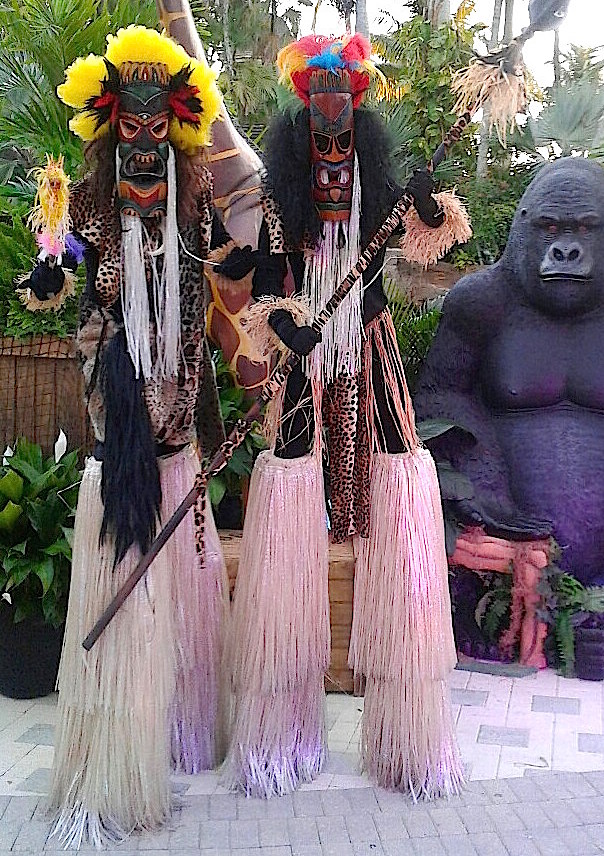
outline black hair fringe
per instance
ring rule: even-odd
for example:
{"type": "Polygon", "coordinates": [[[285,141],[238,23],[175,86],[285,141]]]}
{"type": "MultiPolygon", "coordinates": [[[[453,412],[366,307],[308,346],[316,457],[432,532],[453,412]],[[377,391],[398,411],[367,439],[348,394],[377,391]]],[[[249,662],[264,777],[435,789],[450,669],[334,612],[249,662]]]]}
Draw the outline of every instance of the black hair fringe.
{"type": "MultiPolygon", "coordinates": [[[[285,237],[291,247],[300,247],[306,242],[315,245],[319,239],[321,231],[321,221],[312,198],[310,175],[311,168],[309,110],[305,107],[294,116],[279,116],[273,121],[267,136],[264,159],[267,172],[266,183],[282,214],[285,237]]],[[[355,126],[355,148],[358,157],[362,184],[361,237],[363,247],[367,244],[402,193],[402,189],[397,185],[392,158],[393,144],[386,126],[378,113],[366,108],[360,108],[354,111],[355,126]]]]}
{"type": "Polygon", "coordinates": [[[136,378],[133,363],[127,351],[125,333],[122,329],[106,346],[102,358],[101,381],[106,407],[105,437],[101,489],[104,510],[100,537],[101,543],[109,533],[115,540],[115,564],[122,560],[129,548],[136,543],[142,554],[146,553],[155,536],[161,501],[161,488],[154,436],[143,396],[143,378],[136,378]]]}

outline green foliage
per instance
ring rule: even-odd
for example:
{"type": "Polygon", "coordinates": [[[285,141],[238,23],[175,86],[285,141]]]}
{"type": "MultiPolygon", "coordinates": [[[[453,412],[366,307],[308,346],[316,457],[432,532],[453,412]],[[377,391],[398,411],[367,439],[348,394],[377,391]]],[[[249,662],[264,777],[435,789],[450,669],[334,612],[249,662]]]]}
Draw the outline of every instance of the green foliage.
{"type": "Polygon", "coordinates": [[[497,643],[503,629],[509,626],[510,620],[513,578],[510,574],[493,573],[493,574],[480,574],[484,592],[478,601],[475,611],[475,619],[478,626],[482,631],[487,641],[491,643],[497,643]]]}
{"type": "Polygon", "coordinates": [[[410,155],[420,162],[427,162],[456,118],[453,112],[454,99],[450,87],[453,73],[467,65],[472,56],[472,44],[477,28],[456,28],[450,23],[434,28],[420,15],[416,15],[410,21],[401,23],[393,33],[374,38],[374,48],[385,64],[384,70],[395,88],[399,89],[400,97],[393,101],[393,105],[400,101],[419,132],[411,142],[409,147],[410,155]]]}
{"type": "Polygon", "coordinates": [[[551,99],[536,119],[531,119],[529,123],[530,131],[535,148],[547,148],[554,154],[569,156],[574,153],[585,154],[604,146],[604,130],[602,126],[604,118],[604,86],[585,78],[580,81],[570,82],[567,86],[557,88],[552,91],[551,99]]]}
{"type": "Polygon", "coordinates": [[[58,628],[65,620],[70,575],[73,528],[80,478],[77,462],[77,451],[44,460],[40,446],[21,438],[17,441],[13,454],[6,457],[0,469],[0,594],[15,606],[15,622],[28,617],[41,618],[58,628]]]}
{"type": "Polygon", "coordinates": [[[219,60],[223,69],[219,81],[228,109],[241,126],[247,129],[259,124],[267,124],[277,108],[278,75],[275,64],[275,58],[280,48],[297,38],[301,15],[299,6],[312,4],[312,0],[295,0],[276,14],[274,0],[228,0],[228,21],[223,20],[224,5],[218,0],[209,0],[205,7],[194,10],[203,15],[204,25],[208,31],[207,44],[209,61],[219,60]]]}
{"type": "MultiPolygon", "coordinates": [[[[267,447],[259,425],[255,424],[242,443],[236,450],[225,468],[217,475],[210,480],[208,490],[212,506],[217,507],[225,496],[240,496],[244,485],[251,474],[255,459],[260,451],[267,447]]],[[[221,413],[227,434],[231,431],[238,419],[244,417],[252,403],[245,390],[236,385],[233,373],[223,358],[220,350],[216,349],[213,354],[221,413]]]]}
{"type": "Polygon", "coordinates": [[[441,314],[441,300],[427,301],[418,305],[401,295],[394,283],[385,280],[384,286],[396,333],[399,349],[402,359],[409,388],[413,392],[419,371],[430,347],[438,326],[441,314]]]}
{"type": "Polygon", "coordinates": [[[513,218],[522,194],[530,182],[533,174],[530,165],[512,168],[501,165],[493,166],[487,178],[478,182],[472,177],[468,177],[459,182],[457,193],[464,198],[471,220],[473,235],[468,242],[461,246],[454,248],[449,257],[450,261],[461,269],[473,264],[492,264],[499,258],[505,247],[513,218]]]}
{"type": "Polygon", "coordinates": [[[560,549],[554,544],[553,557],[549,565],[543,572],[539,587],[542,603],[538,618],[552,627],[562,676],[573,677],[575,672],[575,628],[581,625],[591,613],[604,613],[604,587],[598,586],[585,587],[571,574],[562,571],[555,561],[560,549]]]}
{"type": "Polygon", "coordinates": [[[229,109],[244,124],[268,123],[275,110],[277,101],[277,91],[279,87],[277,70],[273,63],[267,64],[257,58],[251,58],[237,63],[236,74],[232,79],[224,72],[219,79],[219,84],[223,89],[226,102],[229,109]]]}

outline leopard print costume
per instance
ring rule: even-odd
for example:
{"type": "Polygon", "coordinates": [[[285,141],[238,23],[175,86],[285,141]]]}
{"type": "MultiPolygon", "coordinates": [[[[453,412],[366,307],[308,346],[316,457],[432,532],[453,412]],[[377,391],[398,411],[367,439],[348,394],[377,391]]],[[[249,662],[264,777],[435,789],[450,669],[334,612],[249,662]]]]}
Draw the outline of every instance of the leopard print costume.
{"type": "MultiPolygon", "coordinates": [[[[212,230],[211,177],[207,170],[204,178],[207,183],[199,197],[199,219],[180,228],[182,243],[179,249],[181,330],[182,351],[177,378],[167,380],[148,379],[143,390],[156,443],[167,446],[181,446],[194,440],[196,436],[196,406],[207,365],[205,334],[206,295],[202,267],[196,259],[205,258],[210,250],[212,230]]],[[[81,300],[77,344],[86,384],[88,410],[96,439],[104,442],[104,404],[98,369],[103,349],[121,326],[120,287],[120,267],[121,235],[118,213],[112,204],[99,212],[89,181],[85,179],[74,186],[70,199],[70,211],[74,231],[96,251],[98,266],[92,288],[87,288],[81,300]]],[[[156,249],[162,240],[159,227],[151,221],[148,225],[150,250],[156,249]]],[[[221,419],[215,414],[214,425],[221,419]]],[[[150,339],[154,348],[154,337],[150,339]]]]}

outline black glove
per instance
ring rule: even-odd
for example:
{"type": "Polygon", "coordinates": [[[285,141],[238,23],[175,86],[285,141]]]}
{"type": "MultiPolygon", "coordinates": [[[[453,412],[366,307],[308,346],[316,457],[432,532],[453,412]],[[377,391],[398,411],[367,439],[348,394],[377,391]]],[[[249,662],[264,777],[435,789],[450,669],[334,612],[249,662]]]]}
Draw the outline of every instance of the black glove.
{"type": "Polygon", "coordinates": [[[268,323],[284,344],[293,352],[300,357],[309,355],[318,342],[321,341],[321,334],[316,332],[312,327],[306,325],[298,327],[294,321],[292,315],[287,311],[283,309],[277,309],[269,315],[268,323]]]}
{"type": "Polygon", "coordinates": [[[435,188],[435,184],[431,174],[426,168],[421,170],[416,170],[406,186],[405,191],[413,197],[415,209],[423,223],[432,228],[436,228],[442,225],[444,221],[444,213],[439,207],[432,195],[435,188]]]}
{"type": "Polygon", "coordinates": [[[226,258],[218,265],[213,269],[218,273],[232,280],[239,280],[246,276],[249,272],[255,268],[257,263],[258,251],[253,251],[251,245],[247,245],[242,248],[235,246],[226,258]]]}
{"type": "Polygon", "coordinates": [[[46,300],[59,293],[64,286],[65,275],[60,265],[50,266],[48,259],[37,263],[30,276],[29,280],[23,282],[23,287],[27,287],[31,288],[38,300],[42,301],[46,300]]]}
{"type": "Polygon", "coordinates": [[[512,541],[519,541],[537,539],[549,537],[552,530],[551,522],[528,517],[521,512],[513,512],[499,508],[488,508],[478,505],[475,500],[460,500],[453,503],[455,511],[460,520],[470,525],[482,525],[488,535],[512,541]]]}

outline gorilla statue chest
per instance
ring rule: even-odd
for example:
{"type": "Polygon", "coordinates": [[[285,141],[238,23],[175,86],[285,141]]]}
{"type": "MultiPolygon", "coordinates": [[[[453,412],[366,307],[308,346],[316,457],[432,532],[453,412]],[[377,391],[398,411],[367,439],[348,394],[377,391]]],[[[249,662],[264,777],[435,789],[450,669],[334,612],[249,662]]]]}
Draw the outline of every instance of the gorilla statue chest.
{"type": "Polygon", "coordinates": [[[604,310],[578,319],[552,319],[526,307],[519,307],[508,315],[503,326],[488,343],[480,372],[480,387],[485,403],[494,413],[522,419],[529,419],[543,409],[551,408],[580,417],[581,410],[598,411],[604,418],[604,310]]]}

